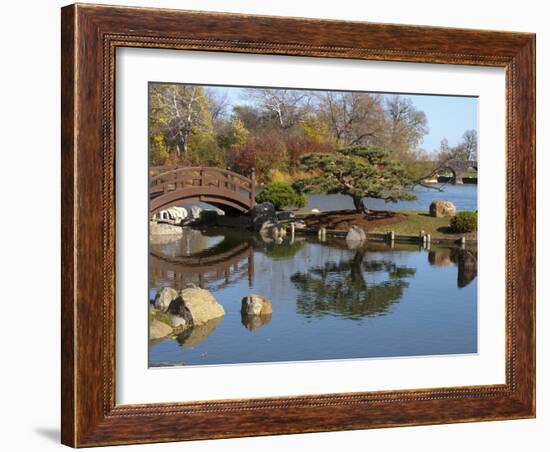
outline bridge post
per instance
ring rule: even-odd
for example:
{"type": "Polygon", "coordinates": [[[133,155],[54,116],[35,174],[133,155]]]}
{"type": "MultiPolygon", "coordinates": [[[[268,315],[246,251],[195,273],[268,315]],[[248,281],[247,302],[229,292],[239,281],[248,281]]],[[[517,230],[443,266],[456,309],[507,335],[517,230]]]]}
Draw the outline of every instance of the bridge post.
{"type": "Polygon", "coordinates": [[[251,209],[255,204],[256,184],[255,175],[255,168],[252,168],[250,173],[251,185],[250,197],[251,203],[251,209]]]}

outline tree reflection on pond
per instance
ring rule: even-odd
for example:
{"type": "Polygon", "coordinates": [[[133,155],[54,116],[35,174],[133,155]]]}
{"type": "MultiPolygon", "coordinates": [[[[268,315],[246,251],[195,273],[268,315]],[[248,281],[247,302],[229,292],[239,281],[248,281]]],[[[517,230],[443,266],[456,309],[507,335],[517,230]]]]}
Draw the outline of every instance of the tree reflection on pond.
{"type": "Polygon", "coordinates": [[[298,291],[296,303],[298,313],[310,317],[322,317],[326,315],[335,315],[347,319],[358,320],[363,318],[383,315],[387,313],[391,305],[402,298],[404,289],[408,286],[408,282],[404,280],[415,275],[417,269],[396,265],[393,261],[383,260],[365,260],[366,250],[358,250],[352,259],[335,262],[327,262],[322,266],[312,267],[305,272],[297,272],[291,276],[291,280],[298,291]],[[386,280],[379,282],[367,283],[366,276],[377,274],[377,281],[380,273],[386,273],[386,280]]]}

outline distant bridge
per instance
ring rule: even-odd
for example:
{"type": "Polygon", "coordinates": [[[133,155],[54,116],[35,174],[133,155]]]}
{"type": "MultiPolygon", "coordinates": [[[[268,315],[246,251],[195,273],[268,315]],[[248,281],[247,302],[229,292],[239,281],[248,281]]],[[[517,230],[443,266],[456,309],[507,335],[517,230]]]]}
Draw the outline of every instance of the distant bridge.
{"type": "Polygon", "coordinates": [[[255,205],[255,176],[254,171],[247,177],[226,169],[211,167],[174,167],[162,167],[150,168],[157,175],[151,176],[149,185],[150,213],[154,214],[169,207],[184,203],[204,202],[220,208],[228,213],[246,213],[255,205]]]}
{"type": "Polygon", "coordinates": [[[477,161],[450,160],[443,162],[439,163],[437,167],[433,171],[434,174],[441,170],[450,170],[453,175],[452,179],[454,184],[463,184],[463,178],[464,174],[468,169],[472,168],[477,171],[478,165],[477,161]]]}

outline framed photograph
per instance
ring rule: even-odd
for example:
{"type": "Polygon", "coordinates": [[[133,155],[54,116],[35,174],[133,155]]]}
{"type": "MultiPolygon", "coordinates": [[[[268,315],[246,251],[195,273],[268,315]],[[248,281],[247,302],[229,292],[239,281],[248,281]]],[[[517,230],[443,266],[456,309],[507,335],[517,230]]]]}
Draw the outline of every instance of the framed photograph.
{"type": "Polygon", "coordinates": [[[535,38],[534,34],[75,4],[62,8],[62,443],[77,447],[525,418],[535,417],[535,38]]]}

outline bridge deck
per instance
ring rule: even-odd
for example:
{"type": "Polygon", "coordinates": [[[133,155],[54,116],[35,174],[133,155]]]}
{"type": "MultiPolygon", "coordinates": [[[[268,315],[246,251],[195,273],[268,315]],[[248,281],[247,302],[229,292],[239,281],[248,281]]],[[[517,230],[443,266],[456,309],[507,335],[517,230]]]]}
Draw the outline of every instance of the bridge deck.
{"type": "Polygon", "coordinates": [[[206,202],[218,206],[224,210],[229,209],[246,212],[255,205],[255,178],[253,170],[249,178],[229,170],[212,167],[162,167],[151,169],[155,175],[151,177],[149,186],[150,212],[154,213],[182,202],[206,202]]]}

